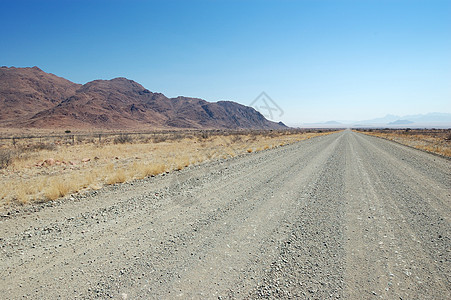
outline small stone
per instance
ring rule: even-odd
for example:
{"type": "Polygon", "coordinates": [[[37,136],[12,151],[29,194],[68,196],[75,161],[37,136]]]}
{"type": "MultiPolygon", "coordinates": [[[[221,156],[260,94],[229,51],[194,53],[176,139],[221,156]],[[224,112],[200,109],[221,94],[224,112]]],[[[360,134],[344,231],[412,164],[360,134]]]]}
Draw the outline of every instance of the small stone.
{"type": "Polygon", "coordinates": [[[44,162],[45,165],[50,166],[54,165],[55,164],[55,160],[53,158],[49,158],[50,159],[46,159],[44,162]]]}

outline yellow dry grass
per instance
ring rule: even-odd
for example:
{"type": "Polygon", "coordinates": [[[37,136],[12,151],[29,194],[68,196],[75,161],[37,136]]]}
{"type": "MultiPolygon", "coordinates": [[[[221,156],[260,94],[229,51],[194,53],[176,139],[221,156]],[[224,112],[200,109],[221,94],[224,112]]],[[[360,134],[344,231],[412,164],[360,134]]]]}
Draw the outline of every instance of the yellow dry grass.
{"type": "Polygon", "coordinates": [[[450,135],[449,130],[438,130],[434,131],[422,130],[411,130],[407,131],[401,130],[375,130],[371,131],[358,131],[368,135],[375,136],[400,143],[412,147],[444,156],[451,157],[451,141],[448,139],[450,135]]]}
{"type": "Polygon", "coordinates": [[[191,135],[187,135],[174,139],[167,139],[161,142],[146,140],[138,140],[132,143],[122,144],[112,144],[84,143],[73,145],[64,144],[49,150],[44,149],[16,154],[11,163],[6,169],[0,169],[0,209],[6,208],[10,205],[24,204],[58,199],[67,195],[92,189],[98,189],[105,185],[123,183],[131,180],[140,179],[176,170],[180,170],[191,165],[213,160],[224,159],[281,146],[321,135],[329,134],[332,132],[265,132],[228,135],[227,133],[213,135],[201,138],[191,135]],[[43,161],[53,161],[49,166],[43,161]]]}

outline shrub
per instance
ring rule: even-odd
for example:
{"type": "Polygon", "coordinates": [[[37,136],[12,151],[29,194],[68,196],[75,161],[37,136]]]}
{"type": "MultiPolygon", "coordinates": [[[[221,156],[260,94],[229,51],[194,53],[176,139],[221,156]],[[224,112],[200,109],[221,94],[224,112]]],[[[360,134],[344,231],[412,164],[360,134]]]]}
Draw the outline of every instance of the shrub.
{"type": "Polygon", "coordinates": [[[10,164],[12,160],[12,154],[13,154],[11,150],[5,149],[0,149],[0,169],[7,168],[10,164]]]}
{"type": "Polygon", "coordinates": [[[153,140],[154,143],[158,143],[163,142],[167,140],[167,136],[162,135],[158,135],[154,137],[153,140]]]}
{"type": "Polygon", "coordinates": [[[114,139],[114,143],[116,144],[120,144],[131,143],[133,142],[133,138],[130,136],[126,134],[120,134],[122,135],[118,136],[114,139]]]}
{"type": "Polygon", "coordinates": [[[210,136],[211,135],[207,132],[203,132],[200,134],[200,138],[203,139],[208,139],[210,136]]]}
{"type": "Polygon", "coordinates": [[[232,137],[231,142],[233,143],[237,143],[242,141],[242,137],[238,135],[236,135],[232,137]]]}
{"type": "Polygon", "coordinates": [[[185,137],[186,136],[182,133],[177,132],[177,133],[170,134],[167,138],[167,139],[175,141],[184,139],[185,137]]]}

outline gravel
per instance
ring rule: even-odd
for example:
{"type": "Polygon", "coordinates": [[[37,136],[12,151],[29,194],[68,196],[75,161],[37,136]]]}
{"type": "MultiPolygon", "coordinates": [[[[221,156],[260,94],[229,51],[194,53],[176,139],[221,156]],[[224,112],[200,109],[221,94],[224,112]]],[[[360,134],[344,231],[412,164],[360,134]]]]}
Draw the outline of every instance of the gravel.
{"type": "Polygon", "coordinates": [[[450,272],[451,166],[449,160],[384,140],[348,131],[344,131],[257,153],[187,168],[181,171],[102,189],[82,196],[74,195],[64,200],[32,206],[5,214],[0,220],[0,293],[4,299],[34,298],[64,298],[75,299],[110,298],[118,299],[153,298],[242,298],[249,299],[272,298],[351,299],[371,298],[400,299],[451,298],[450,272]]]}

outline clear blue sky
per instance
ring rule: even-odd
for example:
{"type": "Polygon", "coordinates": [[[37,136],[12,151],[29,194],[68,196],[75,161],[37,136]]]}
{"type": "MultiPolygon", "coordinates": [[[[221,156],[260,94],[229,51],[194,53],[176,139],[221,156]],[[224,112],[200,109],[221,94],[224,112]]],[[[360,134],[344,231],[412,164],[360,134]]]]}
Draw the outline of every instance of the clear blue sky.
{"type": "Polygon", "coordinates": [[[343,119],[359,120],[382,116],[388,113],[400,115],[433,112],[451,112],[451,1],[422,0],[298,1],[273,0],[209,1],[124,1],[38,0],[34,1],[0,0],[0,65],[21,67],[35,66],[78,83],[84,83],[96,79],[109,79],[120,76],[135,80],[151,91],[161,92],[170,97],[180,95],[200,97],[209,101],[228,100],[249,104],[264,90],[285,112],[281,119],[288,124],[343,119]]]}

